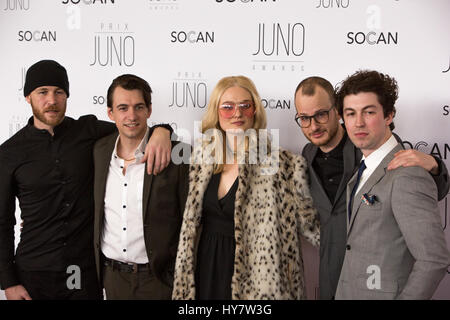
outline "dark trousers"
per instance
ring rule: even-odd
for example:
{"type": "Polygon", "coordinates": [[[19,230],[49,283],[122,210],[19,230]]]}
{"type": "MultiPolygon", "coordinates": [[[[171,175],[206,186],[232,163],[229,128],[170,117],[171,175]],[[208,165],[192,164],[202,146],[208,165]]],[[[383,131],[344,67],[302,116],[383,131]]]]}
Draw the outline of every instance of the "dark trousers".
{"type": "Polygon", "coordinates": [[[171,299],[172,288],[167,285],[154,276],[151,270],[139,271],[135,273],[122,271],[110,266],[105,266],[103,270],[103,283],[105,290],[107,300],[164,300],[171,299]]]}
{"type": "Polygon", "coordinates": [[[26,289],[33,300],[99,300],[103,299],[103,294],[97,278],[96,272],[94,267],[83,269],[80,269],[80,289],[74,288],[68,286],[68,280],[71,275],[63,271],[59,272],[49,271],[27,271],[19,270],[18,273],[20,282],[26,289]]]}

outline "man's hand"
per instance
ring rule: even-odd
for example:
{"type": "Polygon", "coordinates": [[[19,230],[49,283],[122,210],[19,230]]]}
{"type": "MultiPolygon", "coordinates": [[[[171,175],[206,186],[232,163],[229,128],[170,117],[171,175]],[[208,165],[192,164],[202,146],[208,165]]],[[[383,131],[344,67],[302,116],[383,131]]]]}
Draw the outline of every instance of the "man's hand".
{"type": "Polygon", "coordinates": [[[147,161],[147,174],[156,174],[160,173],[163,169],[167,167],[170,162],[171,156],[171,148],[170,131],[162,127],[158,127],[154,129],[154,130],[146,146],[145,154],[140,163],[147,161]]]}
{"type": "Polygon", "coordinates": [[[8,301],[9,300],[32,300],[27,291],[22,285],[18,285],[7,288],[5,291],[5,295],[8,301]]]}
{"type": "Polygon", "coordinates": [[[387,168],[389,170],[395,169],[401,166],[406,167],[414,166],[418,166],[423,168],[428,171],[432,174],[435,175],[439,174],[438,169],[438,164],[433,156],[424,153],[413,149],[407,150],[401,150],[396,153],[394,158],[389,164],[387,168]]]}

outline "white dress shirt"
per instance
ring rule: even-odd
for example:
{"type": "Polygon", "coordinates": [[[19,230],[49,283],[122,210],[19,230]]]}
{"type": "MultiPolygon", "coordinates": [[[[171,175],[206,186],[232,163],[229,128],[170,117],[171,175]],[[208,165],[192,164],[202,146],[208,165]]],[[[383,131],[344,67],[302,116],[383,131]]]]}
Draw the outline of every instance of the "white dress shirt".
{"type": "Polygon", "coordinates": [[[114,150],[111,159],[106,185],[104,204],[105,213],[101,247],[103,254],[108,258],[127,263],[140,263],[138,264],[149,263],[144,240],[143,223],[143,186],[145,170],[145,163],[139,163],[144,154],[149,132],[149,128],[135,152],[136,161],[128,165],[126,171],[125,175],[123,174],[124,160],[117,156],[117,145],[120,137],[117,138],[114,150]]]}
{"type": "Polygon", "coordinates": [[[359,192],[362,187],[381,162],[391,150],[397,146],[398,142],[391,133],[391,137],[382,145],[376,150],[371,153],[367,158],[363,156],[362,158],[365,162],[366,168],[363,172],[361,178],[358,188],[356,191],[355,196],[359,192]]]}

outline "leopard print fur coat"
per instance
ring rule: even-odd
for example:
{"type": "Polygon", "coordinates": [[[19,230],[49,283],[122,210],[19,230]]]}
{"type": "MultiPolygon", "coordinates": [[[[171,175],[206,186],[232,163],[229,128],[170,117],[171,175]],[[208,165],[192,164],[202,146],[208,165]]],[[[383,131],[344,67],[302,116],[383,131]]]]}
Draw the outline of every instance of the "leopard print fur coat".
{"type": "MultiPolygon", "coordinates": [[[[264,174],[262,165],[254,164],[239,164],[239,182],[235,203],[235,255],[234,272],[231,285],[232,291],[232,299],[306,299],[304,271],[300,239],[301,235],[314,245],[319,246],[319,221],[317,213],[313,206],[307,182],[307,166],[305,158],[280,148],[278,159],[278,170],[273,174],[264,174]]],[[[195,299],[195,266],[197,245],[200,237],[203,196],[213,173],[213,165],[205,165],[191,164],[189,176],[189,192],[182,224],[176,261],[174,280],[173,299],[195,299]]]]}

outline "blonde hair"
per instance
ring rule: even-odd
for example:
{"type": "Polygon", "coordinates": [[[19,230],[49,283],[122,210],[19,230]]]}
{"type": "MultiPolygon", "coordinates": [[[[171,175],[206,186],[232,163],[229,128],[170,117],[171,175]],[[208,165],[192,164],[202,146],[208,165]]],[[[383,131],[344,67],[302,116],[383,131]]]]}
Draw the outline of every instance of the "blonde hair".
{"type": "MultiPolygon", "coordinates": [[[[218,111],[219,103],[222,96],[227,89],[237,86],[246,90],[250,93],[255,109],[254,120],[252,129],[266,129],[267,123],[266,113],[262,104],[261,99],[252,80],[244,76],[229,76],[221,79],[216,85],[211,94],[207,109],[202,119],[201,132],[204,133],[210,129],[217,129],[209,141],[204,141],[205,144],[215,144],[213,150],[223,150],[218,144],[224,146],[223,142],[226,134],[224,130],[220,127],[218,111]]],[[[214,164],[214,174],[219,173],[223,171],[223,166],[225,155],[223,151],[213,155],[216,160],[214,164]]],[[[246,146],[248,149],[248,142],[246,146]]]]}

